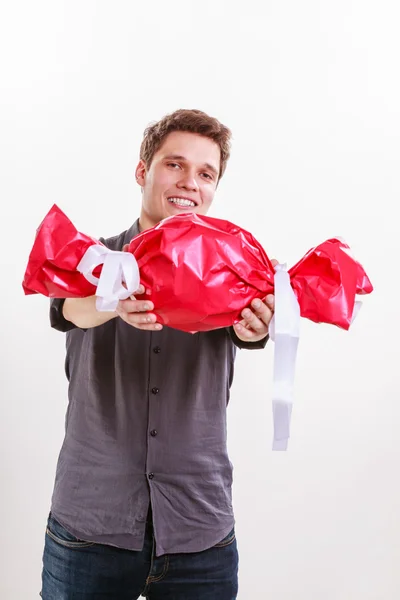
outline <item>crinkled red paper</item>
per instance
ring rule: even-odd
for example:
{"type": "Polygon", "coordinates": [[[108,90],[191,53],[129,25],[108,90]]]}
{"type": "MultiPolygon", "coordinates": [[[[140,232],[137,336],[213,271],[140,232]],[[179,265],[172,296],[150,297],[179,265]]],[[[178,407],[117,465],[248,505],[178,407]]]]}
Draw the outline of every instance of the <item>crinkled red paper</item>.
{"type": "MultiPolygon", "coordinates": [[[[262,247],[250,233],[225,220],[193,214],[180,214],[166,219],[153,228],[143,232],[130,241],[129,250],[137,259],[142,284],[152,292],[150,296],[160,323],[185,331],[205,331],[229,326],[241,319],[241,312],[255,298],[263,299],[274,290],[274,268],[262,247]]],[[[351,255],[348,246],[342,240],[332,238],[312,249],[289,271],[292,287],[298,299],[302,316],[319,323],[330,323],[347,330],[350,326],[357,294],[368,294],[374,289],[363,268],[351,255]]],[[[99,242],[95,239],[78,232],[66,215],[55,204],[38,228],[23,282],[25,294],[39,293],[49,297],[84,297],[95,294],[96,289],[76,268],[88,247],[99,242]]]]}

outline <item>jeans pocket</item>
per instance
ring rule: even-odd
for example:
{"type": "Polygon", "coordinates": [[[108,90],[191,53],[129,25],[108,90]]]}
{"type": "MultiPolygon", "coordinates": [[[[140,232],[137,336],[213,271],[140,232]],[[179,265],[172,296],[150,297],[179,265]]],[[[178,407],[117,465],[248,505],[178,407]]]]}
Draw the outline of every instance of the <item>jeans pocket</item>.
{"type": "Polygon", "coordinates": [[[79,539],[69,532],[57,521],[50,515],[48,519],[46,531],[46,535],[55,542],[60,545],[68,548],[75,549],[87,548],[96,544],[93,542],[89,542],[79,539]]]}
{"type": "Polygon", "coordinates": [[[219,548],[227,546],[231,544],[235,541],[236,537],[235,533],[235,529],[233,528],[229,534],[222,540],[213,547],[219,548]]]}

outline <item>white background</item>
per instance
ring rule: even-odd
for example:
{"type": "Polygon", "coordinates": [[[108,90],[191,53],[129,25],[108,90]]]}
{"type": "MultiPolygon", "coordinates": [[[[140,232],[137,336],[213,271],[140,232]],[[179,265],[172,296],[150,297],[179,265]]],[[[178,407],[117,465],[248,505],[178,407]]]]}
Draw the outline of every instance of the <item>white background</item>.
{"type": "Polygon", "coordinates": [[[399,374],[399,241],[397,217],[400,187],[399,3],[394,0],[320,0],[161,2],[59,0],[3,2],[0,15],[1,185],[1,437],[1,599],[28,600],[38,597],[45,523],[49,508],[56,462],[62,439],[67,397],[63,367],[64,335],[49,328],[47,298],[23,295],[21,283],[37,225],[55,201],[82,232],[98,237],[114,235],[129,226],[138,215],[141,197],[133,175],[144,127],[176,108],[201,108],[229,126],[234,134],[232,157],[210,214],[230,220],[253,232],[270,256],[293,265],[311,247],[334,235],[344,236],[375,286],[349,332],[302,320],[290,448],[287,453],[271,453],[271,393],[272,344],[263,352],[239,352],[229,417],[229,448],[235,468],[234,494],[240,555],[240,599],[309,600],[394,600],[400,597],[399,374]]]}

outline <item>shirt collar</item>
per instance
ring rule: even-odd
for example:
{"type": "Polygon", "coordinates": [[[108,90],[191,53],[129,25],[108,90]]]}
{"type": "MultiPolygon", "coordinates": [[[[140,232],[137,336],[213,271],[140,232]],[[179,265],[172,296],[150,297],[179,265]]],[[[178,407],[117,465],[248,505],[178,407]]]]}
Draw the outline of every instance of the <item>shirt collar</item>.
{"type": "Polygon", "coordinates": [[[140,232],[139,221],[139,217],[127,231],[126,231],[124,239],[124,244],[129,244],[132,239],[137,236],[140,232]]]}

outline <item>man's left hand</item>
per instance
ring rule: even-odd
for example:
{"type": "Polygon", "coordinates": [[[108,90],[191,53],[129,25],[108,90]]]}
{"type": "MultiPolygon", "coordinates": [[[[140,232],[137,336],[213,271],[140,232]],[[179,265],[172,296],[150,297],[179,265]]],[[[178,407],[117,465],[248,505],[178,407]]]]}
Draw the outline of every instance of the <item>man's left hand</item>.
{"type": "MultiPolygon", "coordinates": [[[[238,323],[233,326],[235,333],[240,340],[246,342],[257,342],[263,339],[268,334],[269,328],[269,324],[272,318],[274,310],[274,296],[270,293],[263,301],[258,299],[253,300],[251,304],[251,308],[247,308],[242,311],[242,315],[243,319],[238,323]]],[[[279,263],[275,259],[271,261],[274,267],[279,263]]]]}

